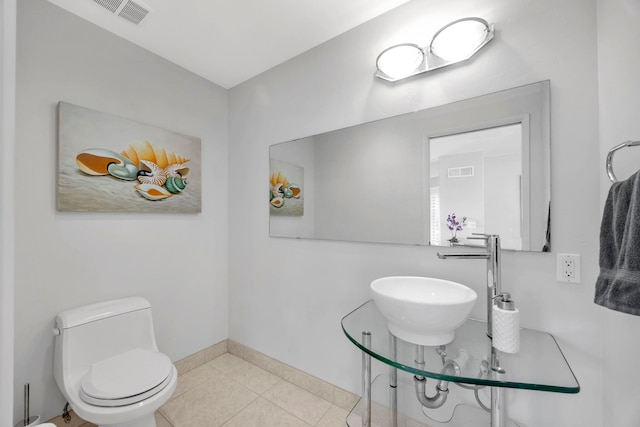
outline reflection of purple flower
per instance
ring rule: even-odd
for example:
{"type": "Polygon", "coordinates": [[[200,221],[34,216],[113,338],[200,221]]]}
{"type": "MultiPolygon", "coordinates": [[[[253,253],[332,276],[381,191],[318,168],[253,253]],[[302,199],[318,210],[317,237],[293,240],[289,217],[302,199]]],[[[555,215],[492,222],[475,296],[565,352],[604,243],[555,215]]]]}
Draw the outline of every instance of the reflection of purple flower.
{"type": "Polygon", "coordinates": [[[456,239],[454,240],[457,241],[456,235],[458,231],[462,231],[464,226],[466,226],[467,217],[462,217],[462,221],[458,221],[455,213],[453,213],[448,215],[446,220],[448,229],[452,232],[452,239],[456,239]]]}

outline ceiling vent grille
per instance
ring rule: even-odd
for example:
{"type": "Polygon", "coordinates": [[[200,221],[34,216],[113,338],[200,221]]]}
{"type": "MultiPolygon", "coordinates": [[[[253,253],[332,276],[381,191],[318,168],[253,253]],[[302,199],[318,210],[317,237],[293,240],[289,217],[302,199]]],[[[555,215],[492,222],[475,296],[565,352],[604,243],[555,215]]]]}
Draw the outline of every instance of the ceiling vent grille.
{"type": "Polygon", "coordinates": [[[96,3],[107,9],[113,13],[116,13],[117,9],[120,7],[124,0],[94,0],[96,3]]]}
{"type": "Polygon", "coordinates": [[[151,8],[142,2],[137,0],[92,0],[96,3],[113,13],[137,25],[140,24],[147,15],[152,12],[151,8]]]}
{"type": "Polygon", "coordinates": [[[137,2],[132,1],[128,1],[119,13],[118,15],[127,20],[137,25],[150,13],[150,9],[137,2]]]}
{"type": "Polygon", "coordinates": [[[474,166],[463,166],[461,167],[447,168],[447,178],[457,178],[474,177],[474,166]]]}

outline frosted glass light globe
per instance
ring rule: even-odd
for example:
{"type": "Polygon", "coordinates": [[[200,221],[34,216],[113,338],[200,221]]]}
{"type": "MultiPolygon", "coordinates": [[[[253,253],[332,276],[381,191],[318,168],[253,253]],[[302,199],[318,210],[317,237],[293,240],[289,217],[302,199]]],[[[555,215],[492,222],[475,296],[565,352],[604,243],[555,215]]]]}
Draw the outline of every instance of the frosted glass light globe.
{"type": "Polygon", "coordinates": [[[421,48],[413,44],[400,44],[386,49],[378,56],[377,63],[377,69],[392,78],[401,78],[409,76],[417,70],[424,60],[424,53],[421,48]]]}
{"type": "Polygon", "coordinates": [[[478,49],[485,41],[489,33],[489,27],[486,21],[476,18],[467,18],[453,22],[441,29],[434,37],[431,43],[430,48],[431,52],[437,56],[447,61],[458,61],[466,59],[478,49]]]}

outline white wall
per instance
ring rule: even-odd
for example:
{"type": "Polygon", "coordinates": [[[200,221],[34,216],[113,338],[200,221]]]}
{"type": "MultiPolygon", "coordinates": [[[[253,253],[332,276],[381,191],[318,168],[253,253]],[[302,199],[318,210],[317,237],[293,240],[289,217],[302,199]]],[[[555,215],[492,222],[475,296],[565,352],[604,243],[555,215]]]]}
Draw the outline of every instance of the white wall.
{"type": "MultiPolygon", "coordinates": [[[[600,159],[599,166],[601,186],[601,205],[603,206],[611,183],[605,173],[605,158],[609,149],[626,140],[640,140],[640,56],[637,49],[637,42],[640,38],[640,3],[632,0],[598,0],[598,42],[600,117],[600,159]]],[[[606,315],[604,342],[605,363],[603,367],[604,409],[607,425],[619,427],[637,427],[640,423],[640,393],[637,386],[640,382],[640,370],[637,365],[640,343],[638,336],[640,321],[639,317],[601,308],[606,315]]],[[[640,148],[625,148],[615,154],[614,171],[621,181],[640,169],[640,148]]]]}
{"type": "Polygon", "coordinates": [[[1,131],[0,142],[0,164],[2,168],[0,175],[0,379],[0,425],[13,425],[13,381],[14,295],[14,175],[15,129],[15,106],[16,4],[16,0],[0,0],[0,127],[1,131]]]}
{"type": "MultiPolygon", "coordinates": [[[[483,294],[485,262],[437,260],[437,248],[268,238],[268,207],[264,197],[268,174],[268,145],[545,79],[551,80],[552,145],[553,252],[582,254],[582,284],[565,285],[555,281],[555,255],[546,253],[504,253],[503,277],[505,289],[511,291],[521,310],[523,326],[549,331],[556,336],[583,388],[577,396],[527,391],[513,391],[512,416],[530,426],[602,426],[602,311],[593,304],[593,286],[597,272],[599,197],[592,189],[599,185],[596,28],[596,1],[474,1],[469,0],[439,1],[415,0],[230,90],[230,192],[235,201],[230,206],[230,338],[352,391],[360,390],[360,355],[342,334],[339,319],[369,297],[368,285],[374,278],[395,274],[436,276],[469,283],[483,294]],[[408,40],[424,44],[442,24],[464,15],[482,16],[497,25],[495,40],[470,63],[392,85],[373,78],[376,55],[388,45],[408,40]],[[410,38],[420,30],[421,38],[410,38]]],[[[481,303],[474,314],[483,315],[481,303]]]]}
{"type": "MultiPolygon", "coordinates": [[[[45,0],[21,0],[18,6],[18,43],[16,180],[15,319],[15,396],[21,396],[24,382],[31,383],[32,411],[46,419],[61,414],[64,401],[54,381],[52,371],[53,339],[51,331],[56,313],[75,306],[107,299],[133,295],[146,296],[152,303],[158,346],[175,361],[228,337],[227,295],[228,238],[227,225],[228,188],[227,153],[227,91],[56,7],[45,0]],[[57,212],[55,206],[57,162],[56,103],[61,100],[202,139],[202,215],[102,214],[57,212]]],[[[14,418],[22,418],[22,398],[16,398],[14,418]]]]}

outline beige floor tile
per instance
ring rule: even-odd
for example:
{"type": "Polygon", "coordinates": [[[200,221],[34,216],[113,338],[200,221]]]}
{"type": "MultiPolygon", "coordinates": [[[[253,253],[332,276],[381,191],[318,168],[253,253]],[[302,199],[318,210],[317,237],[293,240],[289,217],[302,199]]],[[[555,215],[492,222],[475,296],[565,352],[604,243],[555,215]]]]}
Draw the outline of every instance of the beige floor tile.
{"type": "MultiPolygon", "coordinates": [[[[174,427],[159,413],[157,412],[153,415],[155,415],[156,427],[174,427]]],[[[80,426],[81,427],[98,427],[97,425],[90,423],[85,423],[80,426]]],[[[65,426],[63,423],[61,426],[65,426]]]]}
{"type": "Polygon", "coordinates": [[[267,391],[263,396],[264,397],[292,414],[310,424],[315,426],[331,407],[331,403],[292,384],[282,381],[267,391]]]}
{"type": "Polygon", "coordinates": [[[69,415],[71,416],[69,424],[65,423],[61,415],[54,418],[47,421],[47,422],[52,423],[58,427],[77,427],[94,426],[88,423],[84,420],[77,416],[74,411],[70,411],[69,415]]]}
{"type": "Polygon", "coordinates": [[[349,412],[335,405],[332,405],[325,415],[321,418],[316,427],[346,427],[346,419],[349,412]]]}
{"type": "MultiPolygon", "coordinates": [[[[349,412],[334,404],[318,423],[316,427],[346,427],[346,420],[349,412]]],[[[424,424],[417,421],[402,417],[400,417],[398,421],[398,427],[429,427],[424,424]]],[[[350,417],[351,422],[351,427],[360,427],[362,424],[361,417],[355,414],[350,417]]],[[[372,422],[372,427],[380,427],[378,423],[372,422]]],[[[391,425],[386,420],[381,424],[386,426],[391,425]]],[[[383,412],[384,416],[389,416],[386,410],[383,412]]],[[[375,417],[380,415],[374,414],[373,422],[376,419],[375,417]]]]}
{"type": "Polygon", "coordinates": [[[274,404],[263,398],[258,398],[246,408],[228,422],[222,427],[310,427],[310,425],[291,414],[274,404]]]}
{"type": "Polygon", "coordinates": [[[260,368],[229,353],[227,353],[207,363],[207,366],[211,367],[219,371],[248,388],[261,395],[281,380],[276,376],[260,368]]]}
{"type": "Polygon", "coordinates": [[[167,403],[160,408],[160,413],[175,427],[218,427],[230,419],[258,397],[255,393],[217,371],[211,378],[167,403]]]}
{"type": "Polygon", "coordinates": [[[193,369],[178,377],[178,383],[175,391],[171,398],[173,399],[201,384],[216,375],[216,371],[205,364],[193,369]]]}
{"type": "Polygon", "coordinates": [[[153,415],[155,415],[156,427],[174,427],[158,412],[157,412],[153,415]]]}
{"type": "MultiPolygon", "coordinates": [[[[75,415],[75,413],[72,413],[72,421],[68,424],[65,423],[61,416],[54,419],[47,421],[54,424],[58,427],[75,427],[73,426],[82,427],[98,427],[97,425],[92,423],[86,422],[75,415]]],[[[156,411],[155,416],[157,427],[174,427],[156,411]]]]}
{"type": "MultiPolygon", "coordinates": [[[[389,419],[389,413],[388,408],[377,407],[374,403],[372,410],[372,427],[391,427],[392,425],[389,419]]],[[[430,425],[401,415],[399,415],[397,421],[397,427],[430,427],[430,425]]],[[[349,416],[350,427],[360,427],[362,424],[362,419],[359,413],[357,412],[349,416]]],[[[324,417],[317,427],[336,427],[345,425],[344,420],[342,424],[323,424],[324,417]]],[[[345,417],[350,412],[344,411],[345,417]]]]}
{"type": "MultiPolygon", "coordinates": [[[[391,423],[389,421],[389,411],[388,407],[377,404],[373,401],[371,412],[371,423],[372,427],[391,427],[391,423]]],[[[351,427],[355,426],[359,427],[362,426],[362,418],[361,416],[363,408],[363,402],[360,401],[357,408],[347,411],[348,414],[353,411],[349,417],[350,425],[351,427]]],[[[398,427],[407,427],[399,422],[398,427]]]]}
{"type": "MultiPolygon", "coordinates": [[[[362,418],[358,415],[352,415],[349,419],[351,423],[348,425],[351,427],[358,427],[362,426],[362,418]]],[[[371,426],[374,427],[387,427],[387,425],[381,426],[381,425],[374,422],[372,417],[372,421],[371,426]]],[[[346,421],[345,424],[346,426],[346,421]]]]}
{"type": "MultiPolygon", "coordinates": [[[[174,427],[159,413],[157,412],[153,415],[155,415],[156,427],[174,427]]],[[[88,422],[83,424],[79,427],[97,427],[97,425],[88,422]]],[[[64,427],[64,424],[60,425],[64,427]]]]}

